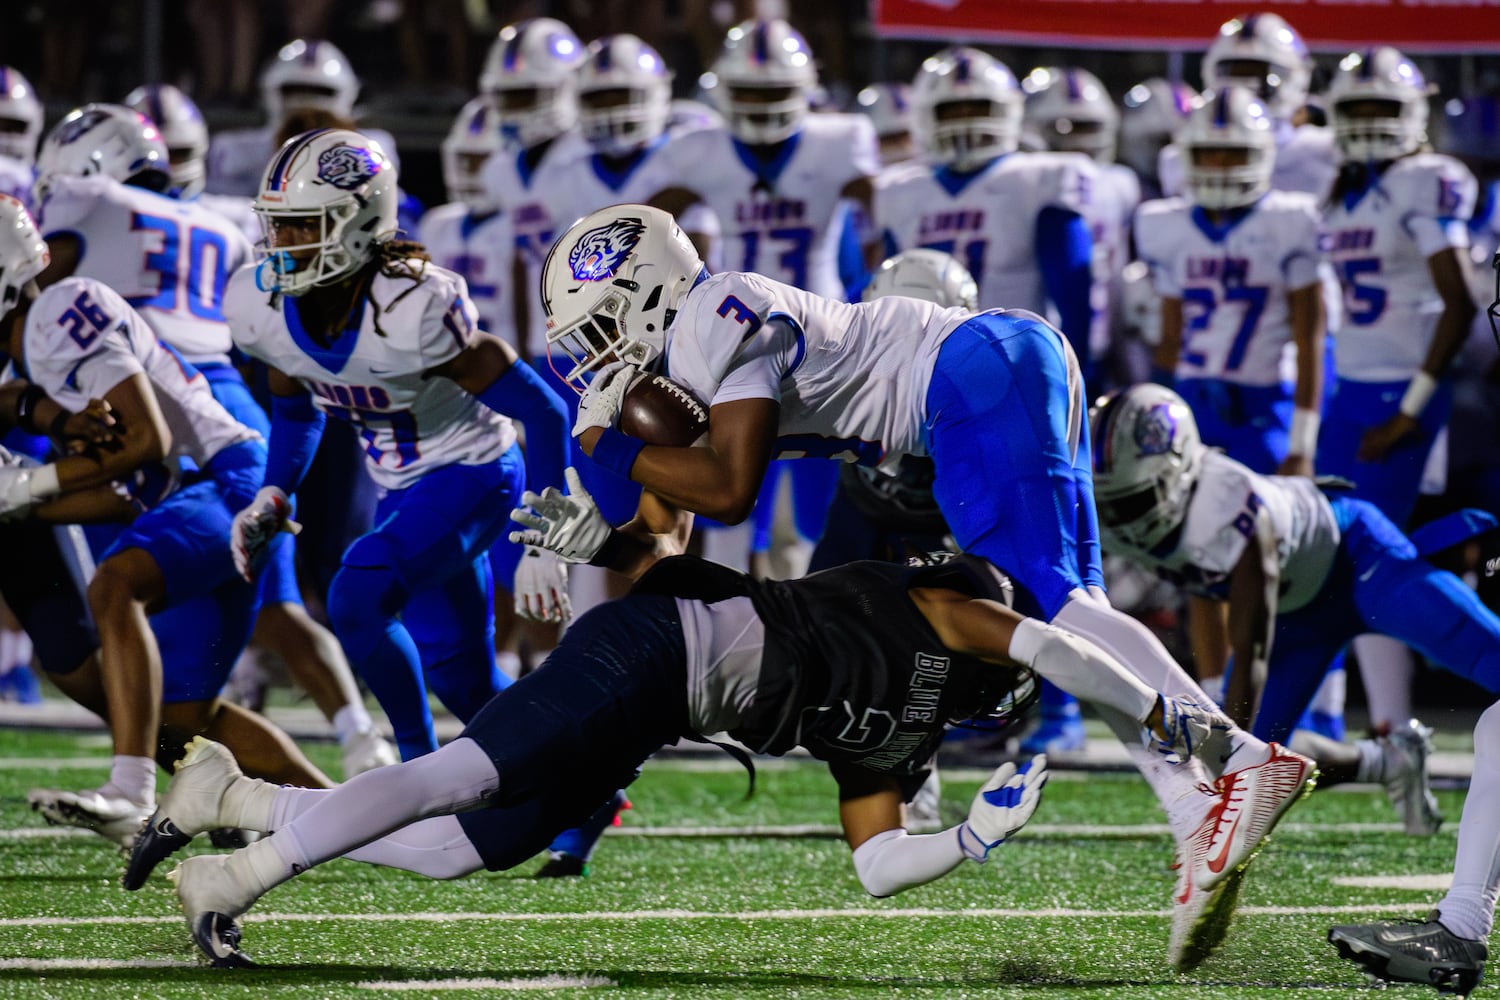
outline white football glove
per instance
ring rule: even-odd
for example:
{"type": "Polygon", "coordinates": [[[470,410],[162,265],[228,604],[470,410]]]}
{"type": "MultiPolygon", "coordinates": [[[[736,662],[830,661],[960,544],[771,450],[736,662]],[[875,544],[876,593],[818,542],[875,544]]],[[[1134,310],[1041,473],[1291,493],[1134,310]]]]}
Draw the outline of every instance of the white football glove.
{"type": "Polygon", "coordinates": [[[521,497],[522,506],[512,510],[510,519],[524,526],[526,530],[509,532],[511,542],[549,550],[570,563],[588,563],[606,543],[614,529],[601,515],[594,500],[583,485],[576,469],[568,467],[564,472],[569,492],[565,494],[554,487],[548,487],[539,495],[526,490],[521,497]]]}
{"type": "Polygon", "coordinates": [[[1048,777],[1046,757],[1040,753],[1019,767],[1009,762],[1000,766],[980,789],[973,800],[967,821],[959,827],[959,842],[966,856],[978,862],[985,861],[990,850],[998,846],[1027,823],[1038,805],[1042,789],[1048,777]]]}
{"type": "Polygon", "coordinates": [[[563,623],[571,619],[571,608],[567,588],[568,580],[567,565],[555,552],[528,545],[517,565],[513,588],[515,612],[520,618],[544,622],[563,623]]]}
{"type": "Polygon", "coordinates": [[[1227,732],[1232,726],[1231,720],[1213,707],[1205,708],[1191,700],[1157,695],[1162,711],[1162,729],[1166,738],[1159,737],[1148,728],[1143,728],[1143,745],[1161,754],[1167,762],[1175,764],[1182,763],[1196,755],[1215,732],[1227,732]]]}
{"type": "Polygon", "coordinates": [[[639,371],[636,366],[617,361],[598,370],[581,396],[578,413],[571,434],[576,438],[590,427],[610,428],[617,425],[625,393],[639,371]]]}
{"type": "Polygon", "coordinates": [[[18,520],[26,516],[34,504],[57,494],[59,490],[57,469],[55,465],[7,465],[0,466],[0,522],[18,520]]]}
{"type": "Polygon", "coordinates": [[[271,543],[287,524],[291,514],[291,505],[288,497],[279,487],[267,486],[259,490],[251,504],[236,514],[231,525],[231,548],[236,569],[245,580],[252,581],[266,555],[271,543]]]}

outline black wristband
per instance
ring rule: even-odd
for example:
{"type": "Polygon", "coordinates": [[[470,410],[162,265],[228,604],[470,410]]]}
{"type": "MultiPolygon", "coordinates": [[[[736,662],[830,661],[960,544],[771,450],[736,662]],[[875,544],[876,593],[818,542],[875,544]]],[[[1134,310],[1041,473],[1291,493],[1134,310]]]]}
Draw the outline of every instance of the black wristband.
{"type": "Polygon", "coordinates": [[[35,411],[40,401],[47,398],[45,391],[35,384],[28,384],[22,390],[18,397],[16,407],[16,423],[22,429],[32,434],[41,434],[42,430],[35,424],[35,411]]]}
{"type": "Polygon", "coordinates": [[[48,427],[48,435],[55,439],[63,439],[66,424],[73,414],[65,409],[60,409],[59,413],[50,423],[48,427]]]}
{"type": "Polygon", "coordinates": [[[616,529],[612,529],[610,534],[599,550],[589,561],[589,565],[606,568],[610,568],[626,554],[627,543],[625,534],[616,529]]]}

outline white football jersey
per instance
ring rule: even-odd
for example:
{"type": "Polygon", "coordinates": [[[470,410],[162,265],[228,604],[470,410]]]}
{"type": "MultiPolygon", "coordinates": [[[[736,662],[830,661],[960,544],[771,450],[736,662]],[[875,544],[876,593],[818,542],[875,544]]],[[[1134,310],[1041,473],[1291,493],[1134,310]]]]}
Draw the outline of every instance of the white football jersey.
{"type": "MultiPolygon", "coordinates": [[[[1272,178],[1272,188],[1276,190],[1302,192],[1314,195],[1320,202],[1327,197],[1339,173],[1341,157],[1331,129],[1313,125],[1292,126],[1286,123],[1278,123],[1275,136],[1277,149],[1272,178]]],[[[1164,195],[1171,196],[1185,194],[1185,169],[1180,148],[1174,143],[1163,147],[1158,159],[1158,175],[1164,195]]]]}
{"type": "MultiPolygon", "coordinates": [[[[517,331],[518,351],[527,359],[546,356],[546,319],[540,296],[542,266],[555,239],[573,220],[555,219],[540,189],[542,179],[574,160],[588,156],[590,149],[577,130],[567,132],[553,140],[533,167],[528,167],[524,152],[513,147],[489,156],[480,176],[486,191],[509,217],[514,253],[524,265],[526,277],[522,291],[527,297],[527,329],[517,331]]],[[[514,327],[514,308],[511,304],[512,323],[514,327]]]]}
{"type": "Polygon", "coordinates": [[[1093,317],[1089,340],[1091,357],[1103,357],[1116,330],[1124,326],[1120,299],[1123,294],[1123,270],[1131,260],[1129,243],[1131,220],[1141,200],[1140,182],[1133,170],[1121,163],[1099,164],[1098,182],[1083,214],[1090,227],[1092,242],[1093,295],[1091,301],[1093,317]]]}
{"type": "Polygon", "coordinates": [[[1135,240],[1140,259],[1150,267],[1157,294],[1183,301],[1183,335],[1176,372],[1177,378],[1212,378],[1249,386],[1273,386],[1281,383],[1289,345],[1294,352],[1288,294],[1319,283],[1319,211],[1313,195],[1271,190],[1244,214],[1226,225],[1215,225],[1203,210],[1178,197],[1142,204],[1135,221],[1135,240]]]}
{"type": "Polygon", "coordinates": [[[844,297],[838,270],[838,249],[842,228],[841,193],[847,184],[862,178],[874,179],[879,170],[878,146],[871,121],[864,115],[808,114],[799,131],[779,147],[775,160],[762,162],[726,129],[702,129],[677,138],[673,152],[691,173],[680,183],[698,195],[719,220],[723,238],[723,258],[729,270],[757,273],[792,286],[832,297],[844,297]]]}
{"type": "Polygon", "coordinates": [[[553,218],[559,222],[559,232],[564,231],[575,221],[599,209],[617,204],[648,202],[658,192],[671,187],[691,187],[701,166],[691,158],[692,147],[681,142],[683,136],[701,129],[685,128],[663,135],[655,144],[633,157],[624,159],[624,170],[612,169],[609,160],[594,153],[574,158],[536,177],[533,187],[553,218]]]}
{"type": "Polygon", "coordinates": [[[225,298],[236,345],[244,352],[304,384],[321,411],[357,426],[364,440],[370,474],[386,490],[409,487],[427,471],[454,464],[481,464],[495,460],[517,440],[513,424],[447,379],[425,374],[455,356],[473,340],[479,323],[461,277],[429,263],[415,289],[410,279],[376,274],[361,310],[358,328],[345,331],[325,347],[315,342],[303,327],[293,298],[262,293],[256,285],[254,266],[235,273],[225,298]]]}
{"type": "Polygon", "coordinates": [[[418,229],[418,241],[424,245],[435,262],[465,279],[471,300],[477,311],[481,328],[520,350],[515,329],[512,271],[515,247],[509,212],[502,210],[478,216],[464,203],[454,202],[433,208],[424,214],[418,229]]]}
{"type": "Polygon", "coordinates": [[[30,166],[18,160],[0,155],[0,194],[8,195],[28,206],[31,204],[31,192],[34,180],[34,172],[30,166]]]}
{"type": "Polygon", "coordinates": [[[70,276],[44,289],[27,314],[23,344],[27,376],[61,406],[76,412],[86,408],[91,399],[100,399],[126,379],[143,372],[149,380],[171,436],[170,458],[189,458],[202,467],[225,447],[260,437],[255,431],[239,423],[215,400],[204,376],[161,343],[140,315],[117,293],[93,278],[70,276]]]}
{"type": "Polygon", "coordinates": [[[1422,366],[1444,304],[1430,277],[1427,258],[1448,248],[1467,250],[1469,237],[1467,223],[1473,211],[1478,188],[1471,172],[1457,160],[1439,154],[1418,154],[1395,160],[1366,192],[1336,200],[1325,215],[1324,248],[1343,284],[1343,326],[1334,352],[1339,377],[1370,382],[1407,380],[1422,366]]]}
{"type": "MultiPolygon", "coordinates": [[[[220,131],[212,135],[206,161],[206,192],[252,198],[257,195],[260,182],[267,166],[279,147],[276,141],[277,126],[267,124],[259,127],[220,131]]],[[[379,144],[399,174],[399,158],[394,138],[386,130],[360,127],[358,131],[379,144]]]]}
{"type": "Polygon", "coordinates": [[[758,275],[740,272],[726,272],[704,279],[685,298],[669,331],[665,372],[711,406],[740,399],[768,398],[780,401],[777,458],[830,458],[893,469],[902,454],[925,455],[924,430],[927,388],[938,351],[945,336],[974,315],[962,309],[946,309],[915,299],[891,295],[868,303],[850,304],[812,294],[758,275]]]}
{"type": "Polygon", "coordinates": [[[1280,572],[1277,611],[1292,611],[1307,605],[1321,590],[1334,563],[1342,535],[1328,499],[1309,477],[1262,476],[1218,451],[1207,452],[1176,546],[1164,556],[1122,545],[1109,531],[1104,532],[1104,547],[1113,554],[1122,555],[1197,594],[1223,599],[1228,596],[1229,577],[1244,553],[1250,538],[1258,536],[1275,545],[1280,572]]]}
{"type": "Polygon", "coordinates": [[[144,317],[158,337],[192,361],[227,363],[232,344],[223,309],[224,289],[231,274],[250,260],[253,250],[233,223],[194,201],[184,201],[126,185],[102,175],[56,177],[38,211],[38,224],[46,239],[66,234],[78,238],[80,256],[75,273],[96,279],[118,292],[144,317]]]}
{"type": "Polygon", "coordinates": [[[257,246],[263,242],[264,235],[259,218],[254,211],[254,199],[245,197],[202,193],[193,200],[204,207],[228,219],[240,230],[252,247],[257,246]]]}
{"type": "Polygon", "coordinates": [[[921,163],[894,167],[880,178],[875,195],[876,224],[887,234],[896,251],[924,247],[950,253],[968,268],[979,286],[978,303],[981,308],[1017,308],[1047,314],[1048,301],[1035,243],[1035,223],[1043,208],[1056,207],[1081,214],[1087,221],[1099,173],[1096,164],[1081,153],[1009,153],[975,173],[963,174],[921,163]]]}

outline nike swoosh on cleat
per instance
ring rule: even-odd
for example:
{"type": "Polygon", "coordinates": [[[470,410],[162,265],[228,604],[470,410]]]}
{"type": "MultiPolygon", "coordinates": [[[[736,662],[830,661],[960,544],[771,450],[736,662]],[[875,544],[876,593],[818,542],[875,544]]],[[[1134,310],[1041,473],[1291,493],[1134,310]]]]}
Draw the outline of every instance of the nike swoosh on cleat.
{"type": "Polygon", "coordinates": [[[239,950],[240,931],[237,921],[218,912],[201,913],[193,927],[194,941],[216,968],[252,967],[254,963],[246,954],[239,950]]]}

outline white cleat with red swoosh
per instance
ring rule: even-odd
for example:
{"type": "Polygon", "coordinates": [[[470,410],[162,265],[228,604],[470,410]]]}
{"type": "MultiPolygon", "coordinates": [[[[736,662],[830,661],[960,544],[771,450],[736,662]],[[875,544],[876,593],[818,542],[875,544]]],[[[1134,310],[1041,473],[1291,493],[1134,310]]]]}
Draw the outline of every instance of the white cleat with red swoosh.
{"type": "Polygon", "coordinates": [[[1229,925],[1245,869],[1266,842],[1269,834],[1289,808],[1313,789],[1318,775],[1313,761],[1272,742],[1265,761],[1223,774],[1213,785],[1200,790],[1215,797],[1193,834],[1180,843],[1176,863],[1179,875],[1174,898],[1174,916],[1168,956],[1179,972],[1194,968],[1222,943],[1229,925]]]}

